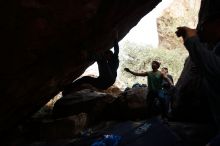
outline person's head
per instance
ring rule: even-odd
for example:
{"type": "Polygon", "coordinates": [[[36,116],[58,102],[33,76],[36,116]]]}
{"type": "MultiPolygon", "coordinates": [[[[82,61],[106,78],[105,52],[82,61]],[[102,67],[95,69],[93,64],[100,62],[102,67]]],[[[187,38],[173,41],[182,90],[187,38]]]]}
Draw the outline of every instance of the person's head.
{"type": "Polygon", "coordinates": [[[220,1],[218,0],[202,0],[201,6],[199,14],[199,22],[197,27],[199,38],[200,36],[201,41],[211,43],[215,43],[219,41],[220,41],[220,5],[220,1]]]}
{"type": "Polygon", "coordinates": [[[162,72],[166,74],[168,73],[168,68],[164,67],[161,69],[161,73],[162,72]]]}
{"type": "Polygon", "coordinates": [[[107,50],[107,52],[106,50],[104,54],[107,60],[111,59],[113,56],[113,52],[111,50],[107,50]]]}
{"type": "Polygon", "coordinates": [[[158,70],[160,66],[160,62],[156,61],[152,61],[151,67],[153,68],[151,69],[155,71],[158,70]]]}

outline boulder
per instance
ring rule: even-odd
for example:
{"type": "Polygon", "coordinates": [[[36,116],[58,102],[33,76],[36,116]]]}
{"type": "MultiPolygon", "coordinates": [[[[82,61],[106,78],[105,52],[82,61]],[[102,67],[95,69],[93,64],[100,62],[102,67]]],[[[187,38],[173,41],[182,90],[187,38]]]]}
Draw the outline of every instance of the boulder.
{"type": "Polygon", "coordinates": [[[102,115],[106,115],[104,108],[105,109],[106,109],[108,104],[112,103],[116,98],[113,96],[112,95],[101,92],[94,91],[89,89],[83,89],[85,90],[81,90],[74,93],[68,94],[68,95],[61,98],[56,102],[53,109],[53,113],[54,117],[62,117],[79,114],[80,113],[82,112],[87,113],[90,119],[90,123],[94,123],[101,119],[102,119],[102,115]]]}
{"type": "Polygon", "coordinates": [[[106,119],[127,120],[134,120],[146,118],[146,102],[147,88],[145,87],[141,87],[139,88],[132,88],[127,90],[120,94],[116,100],[111,104],[109,106],[106,110],[107,115],[104,115],[106,119]]]}
{"type": "Polygon", "coordinates": [[[37,0],[10,0],[3,2],[1,10],[1,55],[0,62],[1,70],[0,74],[1,78],[0,117],[0,125],[5,125],[0,127],[0,135],[4,135],[14,127],[29,117],[38,110],[57,94],[61,91],[64,86],[70,83],[84,72],[86,68],[94,62],[89,61],[90,56],[94,52],[98,53],[110,49],[113,45],[113,40],[116,29],[119,35],[119,40],[125,36],[133,26],[135,26],[141,18],[153,9],[161,0],[125,0],[82,0],[51,0],[47,1],[37,0]]]}

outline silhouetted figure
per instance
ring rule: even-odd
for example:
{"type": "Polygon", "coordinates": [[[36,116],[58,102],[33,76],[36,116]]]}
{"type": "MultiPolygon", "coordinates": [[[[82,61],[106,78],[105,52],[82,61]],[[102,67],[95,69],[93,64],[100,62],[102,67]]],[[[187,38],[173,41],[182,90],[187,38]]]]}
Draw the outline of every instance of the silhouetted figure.
{"type": "MultiPolygon", "coordinates": [[[[141,73],[134,72],[127,68],[124,68],[124,70],[136,76],[147,76],[148,78],[148,93],[146,102],[147,106],[147,111],[148,115],[146,116],[151,117],[154,112],[153,106],[154,108],[154,103],[155,99],[159,99],[159,92],[162,88],[162,83],[163,79],[167,80],[171,85],[172,83],[168,77],[163,74],[163,73],[158,70],[160,66],[160,63],[157,61],[152,61],[151,68],[152,66],[152,71],[149,71],[141,73]]],[[[165,116],[163,111],[162,115],[165,116]]]]}
{"type": "MultiPolygon", "coordinates": [[[[173,79],[172,74],[171,76],[168,72],[168,68],[167,67],[163,67],[161,70],[162,74],[163,72],[164,74],[165,75],[169,78],[173,85],[173,79]]],[[[163,88],[171,88],[172,86],[167,80],[163,80],[162,85],[163,88]]]]}
{"type": "MultiPolygon", "coordinates": [[[[200,85],[201,85],[199,89],[197,89],[205,99],[208,106],[211,110],[213,118],[220,131],[220,89],[219,85],[220,79],[220,54],[217,52],[220,52],[220,0],[202,0],[199,16],[199,22],[197,30],[186,27],[178,27],[176,32],[177,36],[182,37],[184,41],[184,44],[189,53],[190,58],[196,66],[198,70],[198,72],[201,76],[201,81],[200,85]],[[211,48],[210,50],[210,46],[212,46],[211,48]]],[[[193,86],[189,88],[194,88],[193,86]]]]}
{"type": "Polygon", "coordinates": [[[85,76],[75,81],[71,84],[64,88],[63,92],[62,93],[64,97],[66,95],[75,89],[77,87],[83,84],[89,84],[98,89],[104,90],[108,88],[113,85],[116,79],[117,75],[117,70],[119,66],[119,61],[118,57],[119,51],[119,47],[117,39],[114,42],[114,53],[110,50],[105,51],[104,54],[95,56],[95,61],[97,61],[99,73],[99,76],[96,78],[89,76],[85,76]]]}
{"type": "Polygon", "coordinates": [[[169,110],[171,109],[172,102],[173,92],[174,94],[173,78],[168,72],[168,68],[164,67],[161,70],[162,73],[170,79],[171,83],[166,80],[163,80],[162,83],[162,89],[159,94],[161,100],[163,105],[164,110],[166,115],[168,115],[169,110]]]}

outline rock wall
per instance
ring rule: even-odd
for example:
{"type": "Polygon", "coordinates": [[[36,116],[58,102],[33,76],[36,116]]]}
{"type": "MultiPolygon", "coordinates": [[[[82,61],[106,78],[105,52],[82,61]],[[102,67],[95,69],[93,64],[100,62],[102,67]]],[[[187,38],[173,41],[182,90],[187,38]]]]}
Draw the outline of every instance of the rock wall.
{"type": "Polygon", "coordinates": [[[0,135],[7,131],[32,114],[48,101],[61,90],[63,86],[69,83],[83,73],[84,70],[92,63],[89,59],[93,52],[99,52],[111,48],[113,41],[116,29],[119,34],[119,38],[122,38],[139,20],[156,6],[162,0],[156,0],[152,1],[148,0],[110,0],[67,0],[63,1],[59,0],[10,0],[2,3],[1,12],[1,56],[0,60],[1,70],[0,75],[1,79],[0,116],[0,135]]]}
{"type": "Polygon", "coordinates": [[[169,49],[182,48],[184,48],[182,41],[182,39],[176,37],[175,32],[177,27],[182,26],[186,26],[194,28],[197,26],[198,18],[198,14],[201,0],[173,0],[173,1],[169,7],[168,6],[157,20],[158,29],[159,37],[159,46],[169,49]]]}

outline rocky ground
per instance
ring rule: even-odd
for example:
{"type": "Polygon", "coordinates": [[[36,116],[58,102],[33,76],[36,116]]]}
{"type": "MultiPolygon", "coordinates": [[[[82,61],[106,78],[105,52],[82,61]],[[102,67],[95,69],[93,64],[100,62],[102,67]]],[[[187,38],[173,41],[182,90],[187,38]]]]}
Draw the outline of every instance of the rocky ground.
{"type": "Polygon", "coordinates": [[[85,89],[74,92],[62,98],[61,94],[57,96],[35,115],[29,119],[25,121],[13,131],[12,131],[10,136],[5,139],[7,145],[12,146],[85,146],[89,146],[96,141],[101,141],[104,135],[109,134],[120,135],[122,138],[119,145],[125,145],[136,146],[147,145],[164,146],[172,144],[176,146],[178,145],[185,146],[200,146],[204,145],[214,136],[215,132],[214,127],[207,123],[199,123],[179,121],[174,119],[168,119],[167,123],[160,119],[160,114],[155,114],[155,118],[147,119],[146,116],[146,102],[147,87],[136,87],[132,88],[128,88],[124,91],[121,91],[116,88],[112,88],[107,91],[102,91],[104,92],[89,89],[85,89]],[[157,142],[161,140],[161,144],[157,142]],[[111,94],[113,92],[116,94],[111,94]]]}

